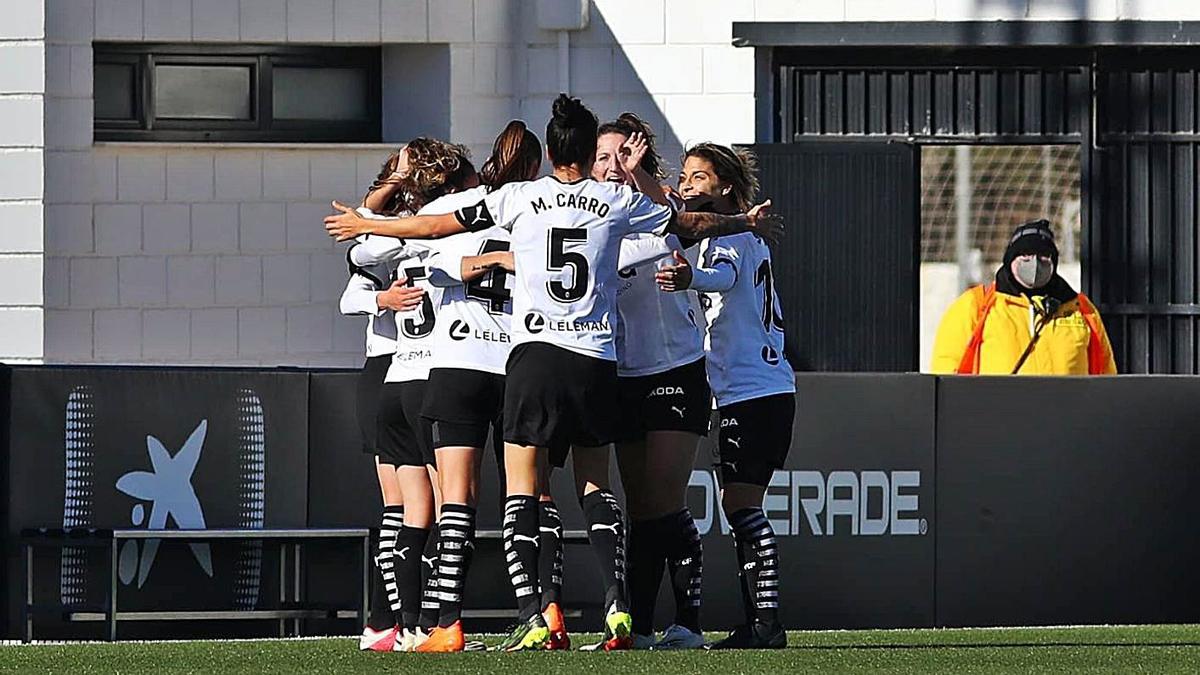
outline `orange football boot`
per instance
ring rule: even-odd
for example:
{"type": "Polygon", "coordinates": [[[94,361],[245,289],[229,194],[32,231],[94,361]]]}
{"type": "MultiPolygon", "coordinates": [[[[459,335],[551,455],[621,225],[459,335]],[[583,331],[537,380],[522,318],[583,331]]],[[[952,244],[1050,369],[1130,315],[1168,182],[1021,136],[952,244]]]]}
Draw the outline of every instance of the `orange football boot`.
{"type": "Polygon", "coordinates": [[[416,652],[427,653],[437,653],[460,652],[464,651],[465,645],[465,639],[460,620],[447,627],[437,627],[432,630],[427,640],[415,649],[416,652]]]}
{"type": "Polygon", "coordinates": [[[565,627],[565,621],[560,606],[556,603],[550,603],[543,612],[543,616],[550,632],[550,636],[545,648],[549,650],[570,650],[570,640],[565,627]]]}

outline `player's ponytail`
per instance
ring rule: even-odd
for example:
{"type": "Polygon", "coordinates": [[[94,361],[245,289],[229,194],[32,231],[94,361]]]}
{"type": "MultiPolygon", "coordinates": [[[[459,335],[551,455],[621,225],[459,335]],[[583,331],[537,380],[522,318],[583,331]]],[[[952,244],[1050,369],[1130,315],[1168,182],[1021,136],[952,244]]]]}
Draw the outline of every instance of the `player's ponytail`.
{"type": "Polygon", "coordinates": [[[553,104],[551,119],[547,126],[546,135],[547,150],[553,166],[579,166],[587,175],[595,155],[598,121],[596,117],[579,99],[570,97],[566,94],[560,94],[553,104]]]}
{"type": "Polygon", "coordinates": [[[491,188],[497,188],[508,183],[530,180],[536,177],[541,165],[542,150],[541,145],[535,134],[528,130],[524,122],[519,120],[511,120],[495,141],[491,155],[485,162],[479,173],[481,182],[491,188]]]}
{"type": "Polygon", "coordinates": [[[698,157],[711,163],[718,178],[730,188],[728,198],[742,211],[748,211],[754,204],[754,199],[759,187],[757,175],[757,158],[749,149],[735,148],[707,142],[701,142],[687,149],[682,157],[681,164],[689,157],[698,157]]]}

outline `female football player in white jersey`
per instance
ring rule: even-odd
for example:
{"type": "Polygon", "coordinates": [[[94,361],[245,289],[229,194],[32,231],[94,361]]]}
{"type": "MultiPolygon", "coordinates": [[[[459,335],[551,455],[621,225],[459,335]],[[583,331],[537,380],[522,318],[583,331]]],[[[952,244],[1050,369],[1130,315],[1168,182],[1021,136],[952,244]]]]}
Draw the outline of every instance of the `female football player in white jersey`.
{"type": "MultiPolygon", "coordinates": [[[[438,626],[417,652],[461,652],[466,644],[460,620],[466,580],[473,556],[481,456],[490,428],[501,460],[502,418],[505,385],[504,372],[511,344],[512,282],[508,230],[496,227],[480,231],[463,233],[437,242],[438,253],[432,267],[452,283],[444,288],[433,335],[434,348],[423,415],[430,422],[443,501],[438,522],[440,607],[438,626]]],[[[420,214],[452,213],[461,208],[479,203],[489,191],[515,181],[533,180],[540,169],[542,149],[537,137],[520,121],[511,121],[495,141],[493,153],[480,170],[481,186],[438,199],[421,209],[420,214]]],[[[541,502],[542,527],[562,531],[552,502],[541,502]],[[552,513],[555,523],[543,522],[552,513]]],[[[557,598],[551,598],[552,607],[543,606],[543,613],[558,619],[560,639],[565,640],[557,598]]],[[[542,545],[539,555],[543,558],[554,555],[553,546],[542,545]]]]}
{"type": "Polygon", "coordinates": [[[543,648],[550,634],[539,610],[540,592],[537,577],[539,467],[546,465],[550,447],[573,446],[577,488],[605,585],[605,649],[630,647],[632,622],[624,601],[623,523],[620,509],[608,485],[608,444],[615,440],[619,424],[616,358],[613,334],[618,257],[622,237],[641,232],[661,234],[669,231],[697,238],[753,230],[776,236],[783,229],[780,219],[764,213],[765,204],[737,217],[707,213],[680,213],[626,187],[590,180],[596,145],[597,119],[579,100],[561,94],[555,102],[546,135],[547,152],[554,174],[532,182],[510,184],[490,193],[478,204],[444,216],[421,216],[390,220],[366,220],[344,205],[334,203],[340,215],[326,217],[326,229],[342,240],[368,231],[402,237],[435,238],[499,225],[511,231],[516,273],[513,297],[513,347],[506,365],[504,424],[507,495],[504,522],[506,556],[522,623],[502,644],[509,651],[543,648]]]}
{"type": "MultiPolygon", "coordinates": [[[[395,315],[396,349],[390,361],[379,396],[378,441],[380,452],[394,467],[405,508],[402,525],[395,534],[392,559],[399,602],[401,633],[396,650],[410,650],[423,640],[437,620],[436,555],[425,556],[436,505],[436,475],[428,425],[420,417],[431,354],[431,334],[435,325],[440,287],[432,283],[429,262],[436,252],[421,242],[407,242],[387,237],[365,237],[347,253],[351,263],[364,267],[386,264],[393,272],[393,278],[423,292],[417,308],[395,315]],[[426,567],[426,584],[421,584],[423,562],[426,567]]],[[[403,151],[408,166],[398,189],[403,209],[412,211],[436,198],[478,182],[462,148],[429,138],[416,138],[403,151]]],[[[369,197],[366,203],[378,203],[369,197]]]]}
{"type": "MultiPolygon", "coordinates": [[[[628,564],[627,575],[635,648],[652,647],[661,649],[698,648],[704,645],[699,619],[703,557],[700,536],[686,502],[686,492],[700,436],[707,433],[710,413],[710,393],[705,371],[703,339],[688,293],[662,293],[655,282],[653,266],[622,268],[618,274],[616,340],[621,411],[624,421],[616,448],[629,518],[628,564]],[[668,570],[675,601],[675,619],[655,645],[653,625],[655,605],[665,566],[668,570]]],[[[596,180],[632,185],[657,201],[665,195],[658,182],[665,177],[660,158],[654,150],[652,128],[633,113],[623,113],[618,119],[599,126],[596,159],[591,176],[596,180]]],[[[682,246],[673,235],[664,242],[664,256],[682,246]]]]}
{"type": "MultiPolygon", "coordinates": [[[[422,290],[405,286],[402,281],[391,281],[393,272],[386,263],[361,268],[348,260],[350,277],[339,302],[342,315],[368,315],[366,331],[366,361],[359,376],[356,391],[356,416],[360,429],[363,451],[374,455],[383,503],[383,509],[368,620],[360,641],[360,650],[392,651],[397,635],[399,601],[392,561],[395,539],[403,519],[403,502],[394,460],[382,454],[377,442],[377,413],[379,396],[385,374],[396,349],[395,321],[392,312],[413,309],[420,301],[422,290]]],[[[380,213],[395,215],[400,207],[399,183],[407,171],[407,153],[403,149],[389,156],[364,200],[364,206],[370,204],[380,213]]]]}
{"type": "MultiPolygon", "coordinates": [[[[707,325],[706,346],[708,378],[718,407],[722,506],[733,529],[747,622],[712,648],[783,648],[787,637],[778,620],[780,566],[774,534],[762,508],[763,495],[774,471],[783,467],[790,446],[794,414],[794,372],[784,356],[784,335],[779,300],[774,288],[770,251],[765,241],[750,232],[708,239],[702,246],[700,264],[694,268],[680,258],[657,274],[662,289],[677,292],[689,287],[700,292],[707,325]]],[[[685,152],[679,188],[690,209],[735,213],[750,205],[757,189],[754,155],[746,151],[703,142],[685,152]]]]}

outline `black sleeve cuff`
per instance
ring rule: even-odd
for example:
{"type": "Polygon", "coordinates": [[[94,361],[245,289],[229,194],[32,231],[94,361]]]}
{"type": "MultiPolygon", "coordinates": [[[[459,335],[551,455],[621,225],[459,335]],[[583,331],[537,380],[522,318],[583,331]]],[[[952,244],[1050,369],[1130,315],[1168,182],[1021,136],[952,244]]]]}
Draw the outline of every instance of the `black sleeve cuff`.
{"type": "Polygon", "coordinates": [[[474,205],[461,208],[455,212],[456,220],[468,231],[480,231],[494,226],[495,222],[484,201],[481,201],[474,205]]]}

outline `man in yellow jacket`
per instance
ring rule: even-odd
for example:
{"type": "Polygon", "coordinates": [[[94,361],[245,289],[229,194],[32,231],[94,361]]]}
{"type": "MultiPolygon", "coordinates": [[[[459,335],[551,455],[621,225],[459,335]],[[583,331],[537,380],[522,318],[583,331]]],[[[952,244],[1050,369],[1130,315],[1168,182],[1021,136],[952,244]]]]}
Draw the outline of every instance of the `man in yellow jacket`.
{"type": "Polygon", "coordinates": [[[1111,345],[1098,312],[1085,295],[1075,291],[1057,274],[1058,250],[1047,221],[1039,220],[1022,225],[1015,230],[993,283],[969,289],[952,304],[943,317],[935,339],[931,370],[938,374],[982,374],[1061,375],[1116,374],[1116,368],[1111,345]]]}

